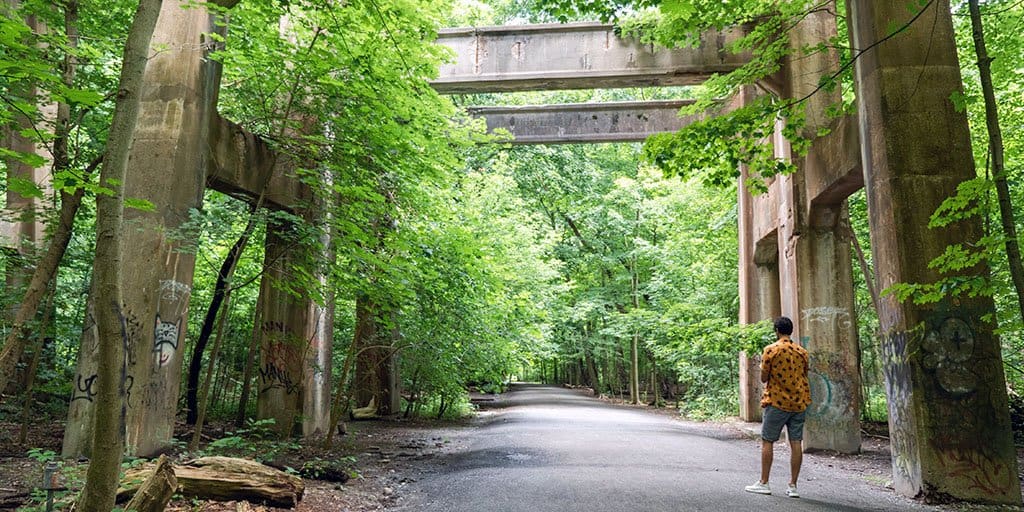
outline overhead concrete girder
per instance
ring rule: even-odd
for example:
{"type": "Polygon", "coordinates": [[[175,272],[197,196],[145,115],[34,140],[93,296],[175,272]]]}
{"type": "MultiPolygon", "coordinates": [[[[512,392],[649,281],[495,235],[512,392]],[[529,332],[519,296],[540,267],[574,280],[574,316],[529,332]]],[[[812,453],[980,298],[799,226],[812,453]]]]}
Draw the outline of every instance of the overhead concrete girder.
{"type": "Polygon", "coordinates": [[[248,202],[256,202],[260,196],[260,191],[266,186],[263,202],[264,207],[279,210],[293,210],[298,204],[311,200],[308,188],[286,171],[291,164],[285,159],[281,159],[265,141],[235,123],[216,115],[211,123],[209,138],[210,156],[207,162],[207,183],[210,188],[248,202]]]}
{"type": "Polygon", "coordinates": [[[739,30],[709,31],[701,35],[699,48],[664,49],[616,35],[613,26],[599,23],[571,23],[496,27],[447,29],[440,31],[437,42],[452,49],[455,54],[455,61],[441,66],[439,78],[431,84],[439,93],[446,94],[543,90],[696,85],[713,74],[732,71],[748,61],[748,56],[735,54],[727,50],[727,45],[741,36],[739,30]]]}
{"type": "Polygon", "coordinates": [[[595,143],[610,142],[636,142],[658,133],[678,131],[691,123],[704,117],[700,115],[679,116],[680,109],[694,102],[690,100],[670,100],[666,101],[648,101],[487,107],[468,107],[471,116],[485,118],[488,132],[503,130],[513,135],[508,142],[518,144],[595,143]]]}

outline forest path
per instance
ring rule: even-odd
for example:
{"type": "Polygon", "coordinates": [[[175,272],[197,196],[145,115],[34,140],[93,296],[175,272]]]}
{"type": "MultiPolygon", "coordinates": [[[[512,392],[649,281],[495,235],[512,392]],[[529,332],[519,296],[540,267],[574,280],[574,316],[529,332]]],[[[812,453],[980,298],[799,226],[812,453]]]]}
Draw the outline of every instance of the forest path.
{"type": "Polygon", "coordinates": [[[743,487],[755,481],[759,471],[759,441],[741,433],[682,421],[627,406],[609,404],[578,391],[548,386],[520,384],[484,409],[472,427],[455,431],[450,453],[437,457],[416,480],[403,489],[402,505],[396,510],[429,512],[484,511],[579,512],[710,511],[870,511],[939,510],[901,497],[858,472],[835,468],[827,455],[808,455],[799,482],[802,499],[787,498],[784,493],[789,474],[789,451],[777,444],[771,482],[774,495],[766,496],[744,492],[743,487]]]}

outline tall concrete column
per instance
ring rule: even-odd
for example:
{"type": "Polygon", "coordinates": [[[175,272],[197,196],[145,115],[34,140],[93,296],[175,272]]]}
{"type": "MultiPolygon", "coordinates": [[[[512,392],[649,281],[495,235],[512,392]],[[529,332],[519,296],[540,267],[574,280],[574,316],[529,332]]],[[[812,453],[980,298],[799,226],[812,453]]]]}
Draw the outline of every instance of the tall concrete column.
{"type": "MultiPolygon", "coordinates": [[[[741,178],[739,190],[739,230],[740,324],[750,324],[781,315],[780,287],[776,221],[769,206],[776,198],[770,193],[754,196],[745,188],[746,169],[741,169],[741,178]]],[[[760,402],[764,387],[760,379],[760,355],[741,352],[739,356],[740,400],[740,419],[752,422],[762,420],[762,411],[760,402]]]]}
{"type": "MultiPolygon", "coordinates": [[[[34,119],[16,112],[13,126],[3,128],[0,133],[3,137],[0,147],[22,154],[36,156],[46,160],[44,164],[37,167],[13,158],[5,158],[8,184],[16,180],[31,182],[43,192],[43,197],[25,196],[7,187],[5,207],[0,214],[0,247],[7,249],[9,259],[5,277],[7,290],[22,290],[30,278],[33,270],[33,262],[41,243],[46,239],[44,217],[53,193],[51,183],[52,157],[48,146],[22,134],[36,132],[43,134],[53,134],[52,125],[56,118],[56,104],[44,101],[34,84],[23,81],[12,83],[11,88],[14,94],[36,104],[39,113],[34,119]]],[[[42,34],[47,32],[47,25],[33,15],[25,17],[25,22],[35,33],[42,34]]],[[[7,0],[0,8],[7,15],[15,15],[21,3],[16,0],[7,0]]],[[[9,313],[12,319],[17,307],[16,303],[9,313]]]]}
{"type": "MultiPolygon", "coordinates": [[[[145,71],[141,108],[125,184],[125,197],[148,200],[155,206],[154,211],[125,209],[122,274],[124,321],[127,329],[126,364],[126,452],[144,457],[159,451],[171,442],[179,392],[188,307],[194,270],[194,256],[171,236],[188,219],[190,209],[201,207],[205,184],[208,153],[208,131],[215,104],[219,77],[218,68],[206,57],[211,48],[207,34],[218,30],[207,10],[184,0],[164,2],[153,38],[154,51],[145,71]]],[[[64,456],[88,455],[90,444],[96,372],[96,329],[90,313],[85,324],[63,446],[64,456]]]]}
{"type": "Polygon", "coordinates": [[[296,265],[307,265],[309,260],[308,247],[282,234],[288,227],[279,223],[269,222],[267,230],[264,274],[257,306],[261,312],[262,323],[259,329],[260,363],[258,374],[257,417],[261,419],[274,418],[277,432],[282,436],[322,434],[329,424],[331,350],[333,331],[333,308],[318,305],[311,297],[308,291],[295,289],[295,280],[290,278],[296,265]]]}
{"type": "Polygon", "coordinates": [[[393,324],[389,327],[382,316],[387,314],[374,300],[366,296],[358,296],[356,300],[356,333],[353,342],[357,344],[357,354],[354,373],[353,396],[356,407],[364,407],[372,401],[376,405],[378,414],[389,415],[398,412],[400,403],[399,386],[400,379],[397,357],[392,347],[397,335],[397,325],[393,324]]]}
{"type": "MultiPolygon", "coordinates": [[[[928,229],[929,217],[941,202],[954,193],[958,184],[975,176],[966,116],[955,109],[949,95],[963,89],[948,0],[929,2],[920,14],[903,3],[851,0],[847,4],[853,48],[868,49],[856,62],[856,83],[873,255],[882,289],[897,283],[931,283],[943,277],[927,265],[950,244],[976,241],[982,233],[981,219],[965,220],[947,228],[928,229]],[[908,28],[893,35],[893,26],[908,28]]],[[[940,498],[947,496],[972,501],[1021,504],[1021,498],[999,341],[987,316],[994,315],[994,304],[989,297],[947,297],[934,304],[920,305],[883,296],[880,316],[895,488],[904,495],[940,498]]],[[[987,275],[987,267],[970,269],[987,275]]]]}
{"type": "MultiPolygon", "coordinates": [[[[781,314],[781,306],[777,235],[778,224],[775,213],[777,196],[771,191],[757,195],[750,194],[746,183],[750,179],[748,166],[741,165],[738,192],[739,275],[740,324],[750,324],[777,317],[781,314]]],[[[760,379],[760,354],[748,354],[742,351],[739,355],[740,418],[750,422],[761,421],[762,411],[760,404],[764,386],[760,379]]],[[[732,101],[734,109],[747,105],[757,94],[753,87],[744,87],[732,101]]]]}
{"type": "MultiPolygon", "coordinates": [[[[812,403],[808,409],[804,443],[805,449],[824,449],[856,454],[860,449],[860,381],[858,361],[859,345],[857,336],[848,217],[845,196],[830,196],[828,202],[812,196],[807,182],[822,181],[818,176],[836,174],[834,169],[820,168],[820,160],[796,154],[782,135],[782,125],[779,121],[775,137],[776,155],[795,164],[799,172],[777,178],[775,184],[778,196],[779,244],[782,307],[783,313],[794,321],[794,337],[809,350],[812,403]]],[[[821,79],[831,75],[838,67],[838,57],[833,50],[805,54],[804,49],[829,42],[837,33],[835,17],[823,10],[806,15],[789,34],[792,51],[783,68],[783,92],[786,98],[803,99],[806,123],[802,135],[812,140],[812,153],[840,153],[841,148],[833,147],[835,139],[818,137],[819,129],[837,127],[840,122],[827,116],[828,109],[841,101],[838,90],[830,92],[819,89],[821,79]]]]}

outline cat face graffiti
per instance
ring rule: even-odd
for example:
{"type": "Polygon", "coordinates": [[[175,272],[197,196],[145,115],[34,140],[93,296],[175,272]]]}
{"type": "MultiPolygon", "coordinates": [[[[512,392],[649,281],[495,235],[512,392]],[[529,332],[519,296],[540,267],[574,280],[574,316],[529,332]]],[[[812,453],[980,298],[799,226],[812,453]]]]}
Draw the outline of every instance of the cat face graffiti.
{"type": "Polygon", "coordinates": [[[179,335],[183,319],[179,318],[174,322],[168,322],[162,321],[160,315],[157,313],[155,322],[154,341],[154,346],[153,351],[156,356],[156,362],[159,367],[165,366],[173,357],[178,345],[179,335]]]}

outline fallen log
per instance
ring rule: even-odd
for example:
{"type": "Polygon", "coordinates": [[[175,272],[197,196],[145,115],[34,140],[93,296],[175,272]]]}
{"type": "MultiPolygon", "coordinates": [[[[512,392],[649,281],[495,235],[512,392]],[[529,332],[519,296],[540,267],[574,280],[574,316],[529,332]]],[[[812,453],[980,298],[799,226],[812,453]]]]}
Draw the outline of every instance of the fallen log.
{"type": "MultiPolygon", "coordinates": [[[[227,457],[204,457],[173,466],[181,494],[187,497],[220,501],[242,500],[279,507],[292,508],[301,500],[304,492],[304,484],[300,478],[251,460],[227,457]]],[[[134,493],[139,487],[139,483],[152,475],[154,464],[148,464],[127,472],[118,493],[119,497],[126,497],[134,493]]]]}
{"type": "Polygon", "coordinates": [[[31,492],[18,492],[20,493],[11,494],[0,497],[0,509],[19,509],[27,503],[31,497],[31,492]]]}
{"type": "Polygon", "coordinates": [[[178,486],[174,470],[165,455],[161,455],[156,463],[155,469],[136,492],[131,500],[125,508],[126,511],[145,512],[161,512],[165,510],[167,505],[178,486]]]}

